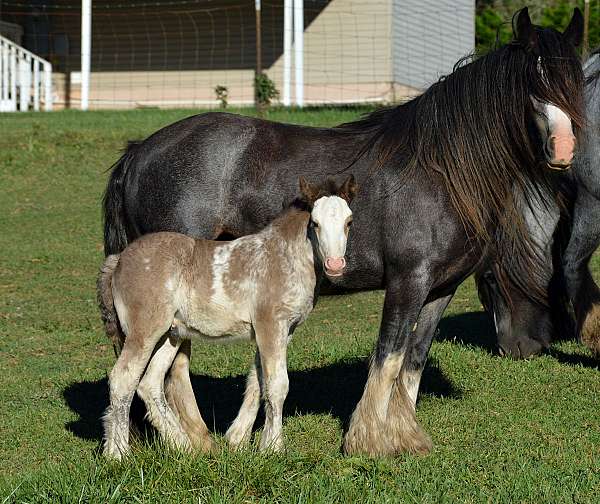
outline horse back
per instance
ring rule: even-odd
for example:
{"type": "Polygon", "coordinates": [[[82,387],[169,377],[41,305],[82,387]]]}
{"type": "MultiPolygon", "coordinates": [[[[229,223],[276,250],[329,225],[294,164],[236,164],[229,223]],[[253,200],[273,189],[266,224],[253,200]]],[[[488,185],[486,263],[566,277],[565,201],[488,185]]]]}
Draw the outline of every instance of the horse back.
{"type": "Polygon", "coordinates": [[[329,128],[316,128],[279,123],[225,113],[207,113],[188,118],[163,128],[138,145],[127,179],[125,207],[133,228],[140,234],[162,230],[171,230],[201,238],[237,237],[256,232],[276,217],[298,195],[298,180],[301,175],[311,180],[318,181],[350,164],[356,151],[362,142],[362,138],[329,128]]]}

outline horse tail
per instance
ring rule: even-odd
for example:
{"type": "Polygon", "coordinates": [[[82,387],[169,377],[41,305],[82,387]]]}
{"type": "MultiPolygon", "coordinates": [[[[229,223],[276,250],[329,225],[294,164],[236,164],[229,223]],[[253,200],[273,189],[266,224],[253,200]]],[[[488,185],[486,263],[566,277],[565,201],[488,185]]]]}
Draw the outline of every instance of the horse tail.
{"type": "Polygon", "coordinates": [[[116,254],[122,252],[128,243],[126,213],[124,205],[124,186],[127,173],[134,159],[135,153],[141,142],[129,142],[129,143],[124,153],[118,161],[111,167],[112,171],[103,199],[104,229],[104,247],[105,255],[116,254]]]}
{"type": "Polygon", "coordinates": [[[112,290],[112,280],[114,272],[118,264],[120,256],[119,254],[112,254],[107,256],[99,272],[97,280],[97,297],[102,319],[105,329],[107,335],[112,342],[116,356],[120,355],[125,340],[125,336],[120,325],[114,304],[114,300],[112,290]]]}

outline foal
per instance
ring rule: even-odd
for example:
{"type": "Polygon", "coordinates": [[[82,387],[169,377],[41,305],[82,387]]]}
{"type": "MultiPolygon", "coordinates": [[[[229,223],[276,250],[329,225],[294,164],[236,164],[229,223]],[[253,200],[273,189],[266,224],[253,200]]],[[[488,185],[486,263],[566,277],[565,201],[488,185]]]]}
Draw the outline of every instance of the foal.
{"type": "MultiPolygon", "coordinates": [[[[237,338],[255,339],[257,346],[256,368],[251,371],[249,383],[258,382],[265,405],[266,421],[259,448],[279,450],[282,446],[282,407],[288,391],[286,354],[288,342],[295,328],[307,318],[315,303],[315,293],[323,273],[332,276],[342,275],[345,267],[345,251],[352,214],[348,205],[358,189],[351,175],[339,188],[330,181],[320,188],[300,179],[301,198],[259,233],[228,242],[196,240],[182,234],[163,232],[143,236],[131,244],[119,255],[108,256],[101,269],[98,281],[98,296],[107,334],[122,351],[109,377],[110,404],[104,417],[104,453],[107,457],[119,459],[129,451],[129,409],[135,390],[145,402],[150,420],[165,440],[179,449],[191,449],[192,441],[165,399],[164,380],[183,340],[195,338],[214,340],[237,338]]],[[[248,436],[258,411],[246,397],[236,423],[250,426],[248,436]]],[[[205,447],[213,444],[208,431],[203,424],[205,447]]]]}

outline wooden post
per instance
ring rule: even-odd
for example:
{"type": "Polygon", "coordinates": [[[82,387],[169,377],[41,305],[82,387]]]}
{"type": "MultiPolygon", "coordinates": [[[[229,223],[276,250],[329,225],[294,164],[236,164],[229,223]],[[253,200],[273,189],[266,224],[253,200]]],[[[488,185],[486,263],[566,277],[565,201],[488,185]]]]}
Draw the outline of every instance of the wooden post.
{"type": "Polygon", "coordinates": [[[255,0],[256,38],[256,64],[254,88],[254,100],[257,113],[259,117],[263,117],[263,108],[258,95],[258,88],[257,84],[258,80],[262,74],[262,47],[261,16],[261,0],[255,0]]]}
{"type": "Polygon", "coordinates": [[[585,59],[588,55],[589,47],[589,30],[590,8],[590,0],[585,0],[584,7],[584,30],[582,48],[582,54],[585,59]]]}

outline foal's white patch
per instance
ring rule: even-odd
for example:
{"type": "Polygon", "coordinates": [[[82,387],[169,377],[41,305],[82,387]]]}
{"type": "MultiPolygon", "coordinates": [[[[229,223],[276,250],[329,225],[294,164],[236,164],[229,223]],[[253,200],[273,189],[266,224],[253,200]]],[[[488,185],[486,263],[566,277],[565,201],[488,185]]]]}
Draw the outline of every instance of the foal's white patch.
{"type": "Polygon", "coordinates": [[[169,291],[173,291],[175,290],[177,286],[176,283],[172,277],[170,277],[166,280],[165,284],[165,288],[169,291]]]}
{"type": "Polygon", "coordinates": [[[346,224],[352,215],[351,211],[346,200],[338,196],[326,196],[318,199],[314,204],[311,214],[311,218],[318,226],[316,230],[320,251],[323,259],[330,257],[338,258],[344,257],[346,249],[347,241],[346,224]]]}
{"type": "Polygon", "coordinates": [[[215,249],[212,262],[212,279],[213,283],[212,288],[212,294],[210,302],[219,305],[228,305],[230,301],[229,298],[225,292],[223,279],[229,270],[229,263],[231,252],[229,246],[223,245],[215,249]]]}

